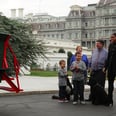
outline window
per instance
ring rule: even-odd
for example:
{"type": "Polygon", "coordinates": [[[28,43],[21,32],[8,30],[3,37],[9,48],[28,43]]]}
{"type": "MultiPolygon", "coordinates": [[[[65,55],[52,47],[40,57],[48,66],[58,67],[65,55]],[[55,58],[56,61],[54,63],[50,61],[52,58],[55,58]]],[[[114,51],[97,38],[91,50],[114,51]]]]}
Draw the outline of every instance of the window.
{"type": "Polygon", "coordinates": [[[78,33],[75,33],[75,38],[78,38],[78,33]]]}
{"type": "Polygon", "coordinates": [[[41,25],[38,25],[38,29],[41,29],[41,25]]]}
{"type": "Polygon", "coordinates": [[[109,30],[105,30],[105,36],[109,36],[109,30]]]}
{"type": "Polygon", "coordinates": [[[50,37],[49,33],[47,36],[50,37]]]}
{"type": "Polygon", "coordinates": [[[116,33],[116,29],[114,29],[113,28],[112,33],[116,33]]]}
{"type": "Polygon", "coordinates": [[[91,33],[90,33],[90,37],[91,39],[93,34],[91,33]]]}
{"type": "Polygon", "coordinates": [[[86,44],[83,40],[82,42],[82,46],[86,47],[86,44]]]}
{"type": "Polygon", "coordinates": [[[79,25],[79,21],[77,21],[76,24],[77,28],[79,25]]]}
{"type": "Polygon", "coordinates": [[[112,20],[112,24],[115,25],[116,25],[116,17],[113,17],[112,20]]]}
{"type": "Polygon", "coordinates": [[[52,38],[54,38],[54,34],[52,34],[52,38]]]}
{"type": "Polygon", "coordinates": [[[61,34],[61,39],[63,39],[64,38],[64,34],[61,34]]]}
{"type": "Polygon", "coordinates": [[[100,30],[99,32],[99,37],[101,37],[101,33],[102,34],[100,30]]]}
{"type": "Polygon", "coordinates": [[[47,29],[51,28],[50,27],[50,24],[46,24],[47,29]]]}
{"type": "Polygon", "coordinates": [[[105,25],[109,25],[109,18],[105,18],[105,25]]]}
{"type": "Polygon", "coordinates": [[[116,9],[113,9],[113,14],[116,14],[116,9]]]}
{"type": "Polygon", "coordinates": [[[56,27],[57,28],[59,28],[59,24],[57,22],[56,27]]]}
{"type": "Polygon", "coordinates": [[[46,37],[45,33],[43,36],[44,37],[46,37]]]}
{"type": "Polygon", "coordinates": [[[69,27],[71,27],[71,22],[68,23],[69,27]]]}
{"type": "Polygon", "coordinates": [[[72,33],[69,33],[69,39],[72,39],[72,33]]]}
{"type": "Polygon", "coordinates": [[[56,38],[59,38],[59,34],[56,34],[56,38]]]}
{"type": "Polygon", "coordinates": [[[105,15],[109,15],[109,9],[104,9],[104,13],[105,15]]]}
{"type": "Polygon", "coordinates": [[[88,34],[86,32],[85,37],[86,38],[88,38],[88,34]]]}
{"type": "Polygon", "coordinates": [[[88,25],[87,21],[85,24],[86,28],[88,25]]]}

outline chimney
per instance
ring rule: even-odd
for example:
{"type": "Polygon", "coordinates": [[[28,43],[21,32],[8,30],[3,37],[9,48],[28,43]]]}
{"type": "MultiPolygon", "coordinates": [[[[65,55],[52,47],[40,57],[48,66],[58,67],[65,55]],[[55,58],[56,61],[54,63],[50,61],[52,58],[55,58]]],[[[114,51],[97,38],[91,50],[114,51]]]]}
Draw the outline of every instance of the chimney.
{"type": "Polygon", "coordinates": [[[11,18],[16,18],[16,9],[11,9],[11,18]]]}
{"type": "Polygon", "coordinates": [[[18,16],[19,18],[23,18],[23,11],[24,9],[23,8],[19,8],[18,11],[18,16]]]}

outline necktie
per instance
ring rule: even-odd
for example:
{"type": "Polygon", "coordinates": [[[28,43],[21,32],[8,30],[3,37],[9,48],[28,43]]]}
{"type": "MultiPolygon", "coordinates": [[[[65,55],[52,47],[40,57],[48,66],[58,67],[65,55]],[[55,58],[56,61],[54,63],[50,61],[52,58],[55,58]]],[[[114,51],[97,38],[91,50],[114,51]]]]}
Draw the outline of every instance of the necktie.
{"type": "Polygon", "coordinates": [[[100,51],[98,50],[97,58],[95,68],[97,71],[99,68],[99,64],[98,63],[100,55],[100,51]]]}

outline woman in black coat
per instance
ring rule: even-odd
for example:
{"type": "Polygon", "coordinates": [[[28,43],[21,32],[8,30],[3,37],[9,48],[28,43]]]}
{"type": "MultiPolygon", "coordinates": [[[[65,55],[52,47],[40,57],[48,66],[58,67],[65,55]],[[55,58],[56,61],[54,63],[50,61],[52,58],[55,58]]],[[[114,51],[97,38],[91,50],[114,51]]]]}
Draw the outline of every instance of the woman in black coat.
{"type": "Polygon", "coordinates": [[[114,83],[115,78],[116,74],[116,33],[114,33],[111,35],[110,42],[110,43],[108,51],[108,56],[106,64],[106,70],[108,70],[108,91],[109,105],[112,106],[113,106],[113,97],[114,83]]]}

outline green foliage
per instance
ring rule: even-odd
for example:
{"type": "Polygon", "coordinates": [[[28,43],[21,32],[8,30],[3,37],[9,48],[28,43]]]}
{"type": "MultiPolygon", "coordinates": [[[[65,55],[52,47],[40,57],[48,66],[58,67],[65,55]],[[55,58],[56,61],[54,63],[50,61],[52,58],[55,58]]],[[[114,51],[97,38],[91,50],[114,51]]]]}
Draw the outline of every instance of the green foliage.
{"type": "MultiPolygon", "coordinates": [[[[31,76],[35,76],[46,77],[57,77],[58,76],[58,72],[56,71],[44,71],[38,70],[40,71],[34,70],[31,71],[31,76]]],[[[68,75],[71,76],[71,71],[68,71],[68,75]]]]}
{"type": "Polygon", "coordinates": [[[59,53],[65,53],[65,50],[62,48],[60,48],[58,52],[59,53]]]}
{"type": "MultiPolygon", "coordinates": [[[[45,58],[46,47],[44,46],[44,42],[40,40],[36,40],[32,35],[32,29],[31,31],[32,27],[30,25],[22,23],[18,21],[9,19],[3,16],[0,16],[0,33],[10,34],[11,36],[10,40],[10,44],[13,49],[14,53],[15,53],[18,60],[21,66],[27,67],[26,66],[28,65],[29,66],[33,63],[31,62],[35,62],[39,55],[40,58],[41,57],[45,58]]],[[[12,57],[9,51],[8,50],[7,58],[9,66],[9,67],[13,67],[12,61],[12,57]]]]}
{"type": "Polygon", "coordinates": [[[67,60],[67,68],[69,71],[70,65],[70,60],[73,54],[69,51],[70,52],[67,52],[68,59],[67,60]]]}
{"type": "Polygon", "coordinates": [[[58,74],[58,72],[56,71],[31,71],[31,76],[35,76],[48,77],[54,77],[55,75],[55,78],[58,74]]]}

